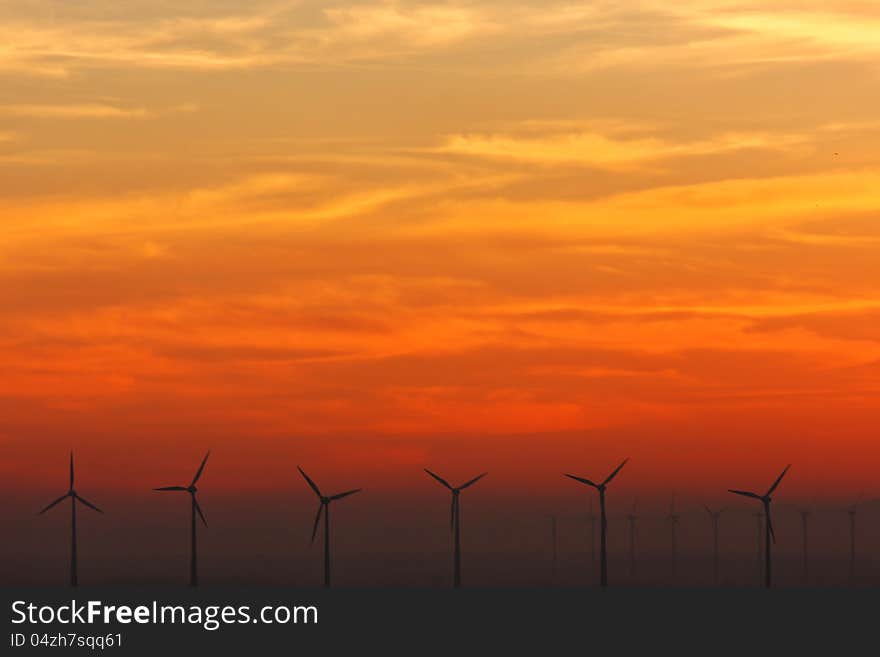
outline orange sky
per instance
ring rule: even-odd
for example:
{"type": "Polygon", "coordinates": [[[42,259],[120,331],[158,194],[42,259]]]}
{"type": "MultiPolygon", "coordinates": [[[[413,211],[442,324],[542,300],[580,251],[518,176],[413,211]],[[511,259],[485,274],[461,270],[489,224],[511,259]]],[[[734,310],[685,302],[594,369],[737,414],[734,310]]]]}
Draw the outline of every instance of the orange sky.
{"type": "Polygon", "coordinates": [[[708,490],[767,485],[786,462],[795,462],[790,490],[806,496],[833,483],[843,498],[874,485],[880,464],[876,430],[880,419],[880,162],[880,11],[874,2],[711,0],[604,2],[311,2],[57,2],[37,0],[0,7],[0,439],[2,480],[55,491],[70,447],[94,464],[97,486],[158,485],[171,457],[187,472],[207,447],[215,447],[230,488],[289,488],[294,463],[305,461],[342,483],[367,464],[388,489],[411,485],[401,470],[446,466],[454,480],[495,468],[500,492],[521,477],[532,486],[565,468],[597,478],[624,456],[634,457],[630,486],[708,490]],[[124,477],[108,474],[107,465],[128,459],[124,477]]]}

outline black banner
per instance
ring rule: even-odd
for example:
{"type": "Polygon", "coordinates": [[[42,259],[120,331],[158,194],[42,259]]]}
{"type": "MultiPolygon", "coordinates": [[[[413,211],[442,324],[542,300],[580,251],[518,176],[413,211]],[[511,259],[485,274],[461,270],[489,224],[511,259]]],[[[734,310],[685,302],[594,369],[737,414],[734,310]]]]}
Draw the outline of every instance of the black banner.
{"type": "Polygon", "coordinates": [[[434,590],[333,590],[246,588],[207,588],[196,590],[115,587],[70,589],[12,588],[3,589],[6,623],[5,654],[24,655],[50,651],[56,655],[70,649],[108,655],[151,654],[274,654],[312,649],[326,655],[348,650],[410,655],[447,651],[468,655],[485,651],[547,654],[549,650],[589,652],[599,649],[625,654],[674,651],[708,655],[733,650],[765,655],[772,646],[790,654],[796,650],[832,650],[834,654],[852,654],[876,644],[877,590],[868,590],[630,589],[434,590]]]}

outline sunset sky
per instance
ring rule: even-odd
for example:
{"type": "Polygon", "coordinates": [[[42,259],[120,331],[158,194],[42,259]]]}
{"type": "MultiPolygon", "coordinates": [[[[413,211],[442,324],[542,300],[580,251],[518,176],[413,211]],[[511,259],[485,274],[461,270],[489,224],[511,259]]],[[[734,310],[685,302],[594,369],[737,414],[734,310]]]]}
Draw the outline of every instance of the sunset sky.
{"type": "Polygon", "coordinates": [[[420,472],[427,465],[461,481],[489,469],[485,495],[501,499],[523,485],[580,500],[585,494],[560,477],[562,470],[599,478],[627,455],[633,460],[621,487],[701,493],[768,486],[785,463],[794,462],[786,494],[849,499],[861,490],[874,495],[880,463],[880,8],[875,1],[711,0],[589,2],[153,0],[25,0],[0,4],[0,469],[4,486],[38,507],[63,492],[67,452],[75,448],[96,492],[185,482],[209,447],[214,490],[286,490],[312,505],[293,466],[309,464],[330,488],[416,489],[442,507],[445,499],[420,472]]]}

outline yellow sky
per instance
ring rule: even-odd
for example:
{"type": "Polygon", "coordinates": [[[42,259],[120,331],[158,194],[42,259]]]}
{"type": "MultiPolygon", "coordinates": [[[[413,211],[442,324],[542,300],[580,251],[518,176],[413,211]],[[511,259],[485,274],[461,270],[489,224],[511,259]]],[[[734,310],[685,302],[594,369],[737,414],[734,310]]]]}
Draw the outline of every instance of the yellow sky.
{"type": "Polygon", "coordinates": [[[168,425],[190,422],[263,436],[349,432],[400,434],[578,430],[625,426],[637,415],[671,423],[715,413],[765,421],[768,406],[788,417],[811,418],[819,396],[841,416],[858,416],[851,440],[863,445],[880,385],[880,223],[880,9],[875,2],[778,1],[462,2],[47,1],[34,0],[0,5],[0,324],[1,396],[15,415],[2,440],[29,434],[33,412],[86,431],[109,431],[158,413],[168,425]]]}

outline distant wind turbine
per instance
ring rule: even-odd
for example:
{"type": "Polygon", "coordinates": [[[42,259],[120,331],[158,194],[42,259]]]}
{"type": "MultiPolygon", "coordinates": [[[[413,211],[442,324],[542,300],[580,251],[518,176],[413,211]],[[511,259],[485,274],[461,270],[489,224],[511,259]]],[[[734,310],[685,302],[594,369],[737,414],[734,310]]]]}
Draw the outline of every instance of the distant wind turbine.
{"type": "Polygon", "coordinates": [[[608,587],[607,566],[607,516],[605,502],[606,489],[608,484],[614,479],[621,469],[625,466],[629,459],[627,458],[603,481],[598,484],[588,479],[569,474],[564,475],[572,479],[597,489],[599,494],[601,523],[600,524],[600,587],[608,587]]]}
{"type": "Polygon", "coordinates": [[[772,584],[772,564],[771,541],[775,544],[775,533],[773,529],[771,514],[771,509],[772,495],[791,466],[789,464],[782,472],[764,495],[759,495],[753,492],[733,489],[729,489],[729,492],[759,500],[763,505],[766,524],[765,527],[765,565],[764,569],[765,581],[765,587],[770,588],[772,584]]]}
{"type": "Polygon", "coordinates": [[[808,521],[812,511],[807,507],[803,508],[797,510],[801,518],[802,536],[802,579],[804,584],[808,583],[809,579],[809,564],[808,541],[808,521]]]}
{"type": "Polygon", "coordinates": [[[314,543],[322,516],[323,514],[324,522],[324,587],[329,588],[331,584],[330,555],[330,520],[329,515],[331,502],[338,500],[362,491],[360,488],[347,491],[331,496],[324,496],[316,484],[304,471],[301,467],[297,466],[299,471],[310,487],[319,499],[319,507],[314,521],[313,530],[311,537],[311,542],[314,543]]]}
{"type": "Polygon", "coordinates": [[[69,490],[63,495],[42,509],[38,514],[40,516],[69,497],[71,501],[71,550],[70,573],[70,585],[75,588],[78,584],[77,557],[77,540],[76,507],[77,501],[94,510],[103,513],[99,508],[85,499],[76,492],[74,485],[75,478],[74,469],[74,458],[71,451],[69,465],[69,490]]]}
{"type": "Polygon", "coordinates": [[[849,515],[850,550],[849,573],[849,581],[851,586],[855,582],[856,572],[856,517],[858,509],[863,497],[863,493],[860,494],[856,501],[844,510],[849,515]]]}
{"type": "Polygon", "coordinates": [[[670,506],[670,511],[666,519],[670,523],[671,537],[671,574],[674,581],[677,575],[678,539],[678,526],[680,519],[680,515],[676,513],[675,504],[675,495],[673,494],[670,506]]]}
{"type": "Polygon", "coordinates": [[[551,515],[550,518],[551,540],[552,551],[551,572],[551,581],[554,586],[557,581],[558,546],[557,541],[557,519],[556,515],[551,515]]]}
{"type": "Polygon", "coordinates": [[[719,584],[719,530],[720,518],[725,509],[714,510],[705,505],[703,506],[712,521],[713,539],[713,579],[716,586],[719,584]]]}
{"type": "Polygon", "coordinates": [[[630,513],[626,516],[629,523],[630,555],[630,577],[634,577],[636,573],[636,543],[637,527],[636,527],[638,518],[637,511],[638,499],[636,498],[633,502],[630,513]]]}
{"type": "Polygon", "coordinates": [[[433,472],[425,468],[425,472],[437,481],[451,492],[451,503],[450,526],[454,536],[453,583],[454,588],[460,588],[461,584],[461,552],[460,529],[460,492],[474,484],[487,475],[487,473],[483,473],[458,487],[454,487],[441,477],[433,472]]]}
{"type": "Polygon", "coordinates": [[[194,587],[198,585],[197,540],[197,529],[196,514],[200,518],[205,527],[207,527],[206,519],[200,506],[197,499],[197,494],[198,490],[196,485],[203,473],[205,466],[210,454],[210,450],[204,457],[194,477],[189,486],[172,486],[155,488],[154,491],[174,491],[185,492],[189,494],[191,499],[191,551],[190,574],[190,586],[194,587]]]}

